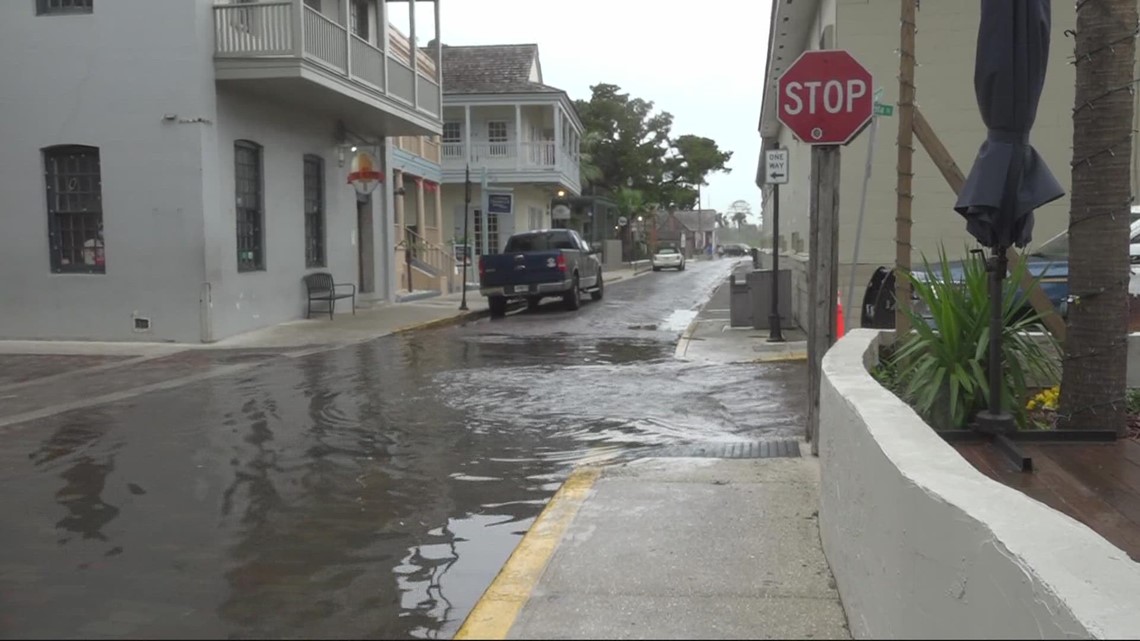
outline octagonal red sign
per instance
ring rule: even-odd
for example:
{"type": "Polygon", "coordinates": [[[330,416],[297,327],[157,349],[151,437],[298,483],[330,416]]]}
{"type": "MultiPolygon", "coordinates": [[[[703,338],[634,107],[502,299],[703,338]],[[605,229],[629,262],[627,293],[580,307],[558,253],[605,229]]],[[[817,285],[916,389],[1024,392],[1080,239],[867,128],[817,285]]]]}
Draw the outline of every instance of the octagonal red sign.
{"type": "Polygon", "coordinates": [[[804,52],[779,79],[778,120],[794,132],[800,140],[810,145],[846,145],[870,122],[873,113],[872,78],[870,72],[845,50],[820,50],[804,52]]]}

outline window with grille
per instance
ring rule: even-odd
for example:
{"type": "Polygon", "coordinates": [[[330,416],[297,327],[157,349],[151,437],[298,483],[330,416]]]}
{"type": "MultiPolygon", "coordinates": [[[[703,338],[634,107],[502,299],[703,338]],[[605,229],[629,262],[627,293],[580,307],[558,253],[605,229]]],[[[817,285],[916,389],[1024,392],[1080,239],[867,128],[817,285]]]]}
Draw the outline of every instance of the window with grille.
{"type": "Polygon", "coordinates": [[[264,217],[263,199],[262,148],[255,143],[248,141],[236,141],[235,146],[235,175],[237,260],[238,272],[263,270],[265,266],[263,249],[264,237],[263,223],[264,217]]]}
{"type": "Polygon", "coordinates": [[[60,146],[44,149],[44,156],[52,272],[105,273],[100,157],[99,148],[83,146],[60,146]]]}
{"type": "Polygon", "coordinates": [[[350,11],[350,28],[353,34],[366,41],[369,41],[369,8],[366,0],[352,0],[350,11]]]}
{"type": "Polygon", "coordinates": [[[36,0],[37,15],[81,14],[93,12],[93,0],[36,0]]]}
{"type": "Polygon", "coordinates": [[[489,121],[487,124],[488,131],[489,155],[499,157],[504,157],[508,155],[508,130],[506,121],[489,121]]]}
{"type": "Polygon", "coordinates": [[[304,159],[304,175],[305,245],[306,266],[310,268],[326,266],[325,249],[325,214],[324,191],[324,173],[323,160],[318,156],[306,155],[304,159]]]}
{"type": "Polygon", "coordinates": [[[442,139],[442,143],[458,143],[462,142],[462,127],[460,122],[445,122],[443,126],[442,139]]]}

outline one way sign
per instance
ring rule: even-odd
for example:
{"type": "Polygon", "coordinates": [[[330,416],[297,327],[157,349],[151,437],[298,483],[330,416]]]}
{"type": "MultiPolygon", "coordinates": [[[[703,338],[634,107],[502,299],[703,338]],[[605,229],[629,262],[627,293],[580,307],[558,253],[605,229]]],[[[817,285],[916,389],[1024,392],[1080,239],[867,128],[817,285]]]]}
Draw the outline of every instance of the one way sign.
{"type": "Polygon", "coordinates": [[[766,184],[786,184],[789,180],[789,174],[788,149],[770,149],[765,152],[766,167],[765,172],[766,184]]]}

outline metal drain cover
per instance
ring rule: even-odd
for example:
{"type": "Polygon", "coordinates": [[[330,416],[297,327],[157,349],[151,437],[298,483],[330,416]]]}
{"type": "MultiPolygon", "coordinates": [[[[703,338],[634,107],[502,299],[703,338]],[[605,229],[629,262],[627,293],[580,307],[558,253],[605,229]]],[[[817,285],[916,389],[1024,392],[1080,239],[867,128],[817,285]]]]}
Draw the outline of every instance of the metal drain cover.
{"type": "Polygon", "coordinates": [[[783,439],[779,440],[770,440],[734,442],[700,443],[669,446],[652,452],[653,457],[683,457],[743,459],[793,457],[801,457],[799,441],[792,439],[783,439]]]}

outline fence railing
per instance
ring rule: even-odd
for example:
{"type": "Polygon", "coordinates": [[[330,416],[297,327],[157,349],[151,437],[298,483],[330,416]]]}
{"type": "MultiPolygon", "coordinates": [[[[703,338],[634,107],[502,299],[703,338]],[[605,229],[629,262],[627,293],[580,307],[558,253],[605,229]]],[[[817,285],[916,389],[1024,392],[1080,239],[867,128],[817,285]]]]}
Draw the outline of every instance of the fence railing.
{"type": "MultiPolygon", "coordinates": [[[[471,144],[471,162],[498,168],[515,167],[519,169],[557,169],[565,172],[569,175],[576,175],[579,170],[579,161],[570,150],[558,147],[555,141],[527,141],[518,143],[512,142],[501,143],[475,142],[471,144]]],[[[465,143],[442,143],[442,163],[462,164],[468,161],[465,143]]]]}
{"type": "Polygon", "coordinates": [[[411,229],[405,227],[404,247],[412,259],[429,266],[439,277],[447,277],[449,292],[452,286],[455,277],[454,270],[454,256],[444,248],[429,241],[421,236],[411,229]]]}
{"type": "Polygon", "coordinates": [[[259,2],[218,4],[214,6],[215,30],[215,53],[218,58],[281,57],[304,58],[317,63],[375,93],[396,99],[432,116],[440,115],[439,74],[434,59],[420,50],[416,57],[417,74],[411,67],[411,52],[407,38],[390,26],[388,54],[374,43],[349,32],[348,28],[299,0],[264,0],[259,2]]]}

